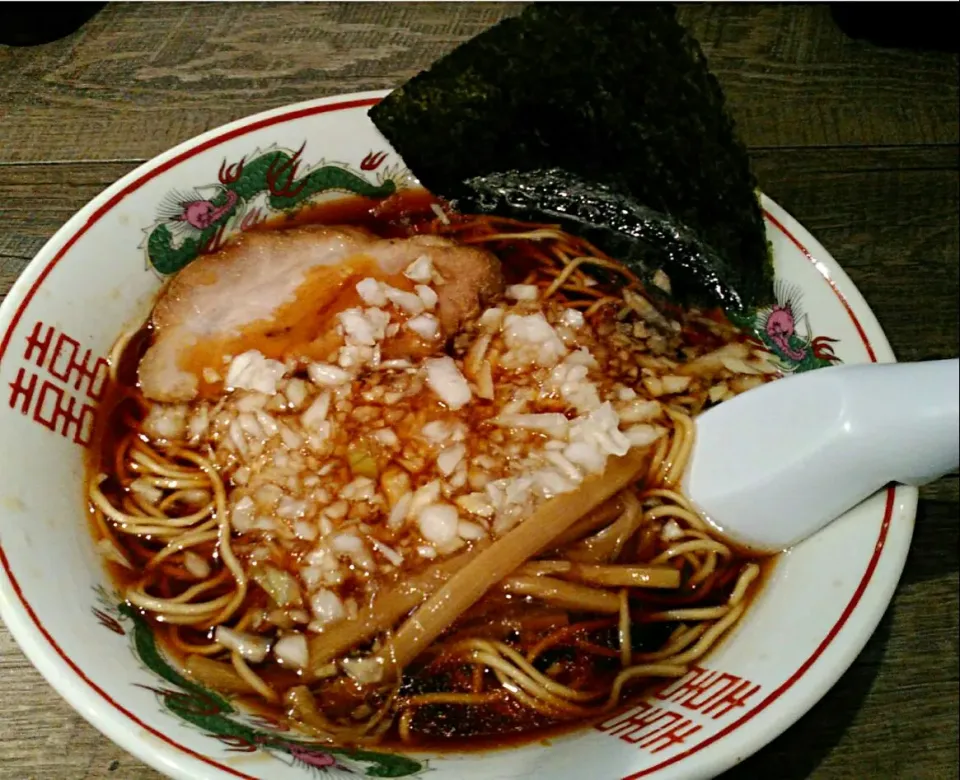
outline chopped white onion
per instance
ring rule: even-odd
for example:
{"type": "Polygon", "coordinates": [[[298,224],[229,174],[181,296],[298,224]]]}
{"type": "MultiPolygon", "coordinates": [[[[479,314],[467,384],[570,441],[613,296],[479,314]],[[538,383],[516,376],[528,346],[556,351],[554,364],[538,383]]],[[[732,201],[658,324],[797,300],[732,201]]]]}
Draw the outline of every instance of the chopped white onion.
{"type": "Polygon", "coordinates": [[[410,264],[405,270],[404,275],[413,281],[424,284],[430,282],[433,277],[434,271],[433,263],[428,255],[421,255],[410,264]]]}
{"type": "Polygon", "coordinates": [[[242,432],[254,439],[259,439],[263,436],[263,432],[257,422],[255,416],[251,413],[241,413],[237,418],[237,422],[242,432]]]}
{"type": "Polygon", "coordinates": [[[289,520],[302,518],[306,512],[308,507],[307,502],[302,500],[296,499],[285,494],[280,500],[277,507],[276,512],[279,517],[289,520]]]}
{"type": "Polygon", "coordinates": [[[96,546],[97,551],[107,560],[118,564],[128,569],[133,570],[134,568],[132,564],[126,557],[119,547],[108,538],[105,537],[100,539],[96,546]]]}
{"type": "Polygon", "coordinates": [[[366,685],[378,683],[382,681],[384,671],[381,659],[374,657],[369,658],[359,658],[355,659],[347,658],[340,661],[342,669],[354,680],[362,685],[366,685]]]}
{"type": "Polygon", "coordinates": [[[711,387],[708,393],[710,401],[717,403],[724,398],[730,390],[725,382],[722,382],[711,387]]]}
{"type": "Polygon", "coordinates": [[[153,438],[166,439],[177,439],[182,438],[187,428],[187,417],[188,407],[183,405],[153,404],[150,408],[144,420],[143,425],[144,432],[153,438]]]}
{"type": "Polygon", "coordinates": [[[321,423],[326,421],[328,415],[331,402],[331,396],[329,392],[325,392],[320,394],[302,414],[300,418],[301,424],[308,430],[315,432],[321,431],[321,423]]]}
{"type": "Polygon", "coordinates": [[[588,379],[590,364],[596,364],[593,356],[586,350],[579,350],[570,354],[559,364],[553,368],[547,382],[548,386],[558,391],[562,398],[577,409],[581,413],[586,413],[600,406],[600,399],[597,386],[588,379]]]}
{"type": "Polygon", "coordinates": [[[605,469],[606,457],[594,443],[583,441],[576,441],[567,446],[563,452],[564,457],[573,463],[580,466],[588,472],[595,473],[600,473],[605,469]]]}
{"type": "Polygon", "coordinates": [[[581,348],[571,353],[565,358],[565,362],[571,365],[582,365],[588,368],[597,368],[598,364],[596,359],[586,346],[581,348]]]}
{"type": "Polygon", "coordinates": [[[461,462],[458,466],[453,474],[449,479],[447,489],[444,493],[448,498],[454,492],[464,487],[467,483],[467,471],[466,464],[461,462]]]}
{"type": "Polygon", "coordinates": [[[354,564],[366,571],[371,571],[376,567],[372,557],[361,538],[352,533],[342,533],[333,537],[330,544],[334,552],[347,556],[354,564]]]}
{"type": "Polygon", "coordinates": [[[370,308],[363,310],[356,308],[351,308],[338,313],[338,319],[343,329],[348,345],[373,346],[384,338],[386,326],[389,322],[389,315],[383,310],[376,308],[370,308]]]}
{"type": "Polygon", "coordinates": [[[308,643],[305,635],[298,632],[291,632],[283,635],[276,642],[273,649],[274,654],[280,663],[285,667],[300,670],[304,669],[308,664],[309,658],[308,643]]]}
{"type": "Polygon", "coordinates": [[[504,310],[498,307],[494,307],[485,310],[479,318],[479,324],[483,329],[491,332],[495,332],[499,330],[503,322],[504,316],[504,310]]]}
{"type": "MultiPolygon", "coordinates": [[[[630,449],[630,443],[619,429],[619,418],[609,401],[604,403],[588,415],[577,418],[571,426],[570,437],[571,442],[583,441],[591,443],[600,449],[604,454],[622,456],[630,449]]],[[[573,462],[578,463],[568,452],[563,453],[573,462]]]]}
{"type": "Polygon", "coordinates": [[[451,437],[451,426],[446,422],[442,420],[434,420],[422,426],[421,433],[425,439],[435,444],[444,442],[451,437]]]}
{"type": "Polygon", "coordinates": [[[494,400],[495,394],[491,364],[488,360],[484,360],[478,370],[476,378],[478,395],[485,400],[494,400]]]}
{"type": "Polygon", "coordinates": [[[437,467],[444,476],[448,476],[453,473],[466,454],[466,447],[462,443],[455,444],[442,450],[437,456],[437,467]]]}
{"type": "Polygon", "coordinates": [[[631,423],[646,422],[659,416],[662,411],[662,407],[659,401],[637,398],[618,409],[619,420],[624,423],[631,423]]]}
{"type": "Polygon", "coordinates": [[[417,294],[387,286],[385,289],[385,294],[388,300],[400,308],[408,314],[413,316],[421,314],[425,308],[424,303],[417,294]]]}
{"type": "Polygon", "coordinates": [[[240,632],[221,625],[216,627],[214,634],[214,639],[217,643],[230,650],[236,652],[245,660],[255,663],[260,663],[265,659],[270,649],[270,643],[266,638],[245,632],[240,632]]]}
{"type": "Polygon", "coordinates": [[[301,520],[294,523],[293,530],[295,536],[306,541],[312,541],[316,539],[318,535],[318,531],[317,526],[310,522],[301,520]]]}
{"type": "Polygon", "coordinates": [[[340,492],[340,497],[348,501],[362,501],[372,499],[376,493],[376,486],[372,479],[362,476],[358,476],[353,480],[342,488],[340,492]]]}
{"type": "MultiPolygon", "coordinates": [[[[284,608],[295,606],[302,606],[302,596],[299,585],[295,577],[287,571],[268,564],[252,568],[251,577],[270,597],[277,606],[284,608]]],[[[273,520],[263,518],[272,524],[273,520]]]]}
{"type": "Polygon", "coordinates": [[[205,404],[200,406],[194,411],[189,420],[188,427],[188,433],[190,438],[195,440],[200,438],[208,431],[210,422],[208,408],[205,404]]]}
{"type": "Polygon", "coordinates": [[[253,496],[255,500],[260,506],[261,509],[267,510],[271,510],[276,503],[284,494],[282,488],[275,484],[263,484],[257,488],[253,496]]]}
{"type": "Polygon", "coordinates": [[[457,538],[459,515],[455,507],[448,504],[430,504],[419,512],[418,524],[420,532],[424,539],[438,545],[447,544],[457,538]]]}
{"type": "Polygon", "coordinates": [[[479,524],[468,521],[461,520],[458,524],[457,529],[458,536],[465,541],[474,541],[486,537],[487,533],[485,529],[479,524]]]}
{"type": "Polygon", "coordinates": [[[577,309],[567,308],[564,311],[561,317],[561,322],[565,325],[572,328],[580,328],[584,326],[585,320],[583,313],[577,309]]]}
{"type": "Polygon", "coordinates": [[[282,362],[266,358],[259,351],[249,350],[234,358],[231,362],[228,370],[225,384],[227,391],[242,390],[251,390],[271,396],[276,394],[278,381],[286,374],[286,366],[282,362]]]}
{"type": "Polygon", "coordinates": [[[400,498],[391,510],[387,520],[387,526],[391,529],[396,529],[401,527],[410,513],[410,508],[414,497],[414,493],[405,493],[400,498]]]}
{"type": "Polygon", "coordinates": [[[345,517],[349,510],[349,504],[344,500],[338,500],[327,507],[323,512],[324,516],[332,520],[339,520],[345,517]]]}
{"type": "Polygon", "coordinates": [[[234,529],[241,533],[251,530],[254,524],[255,504],[251,497],[247,496],[243,496],[237,501],[233,505],[231,509],[231,524],[234,529]]]}
{"type": "Polygon", "coordinates": [[[450,225],[451,223],[449,218],[440,205],[436,203],[431,203],[430,208],[440,221],[443,225],[450,225]]]}
{"type": "Polygon", "coordinates": [[[532,301],[537,300],[539,291],[536,285],[522,284],[514,284],[506,287],[505,292],[505,297],[519,301],[532,301]]]}
{"type": "Polygon", "coordinates": [[[340,367],[324,363],[310,363],[307,368],[307,372],[310,379],[314,384],[323,387],[331,387],[341,385],[347,383],[351,380],[351,375],[340,367]]]}
{"type": "Polygon", "coordinates": [[[284,389],[284,394],[288,400],[291,408],[296,409],[300,407],[306,400],[308,393],[308,388],[306,383],[301,378],[292,378],[286,385],[284,389]]]}
{"type": "Polygon", "coordinates": [[[539,470],[533,474],[533,480],[536,486],[543,497],[548,499],[561,494],[574,490],[579,480],[576,481],[569,479],[556,469],[549,468],[539,470]]]}
{"type": "Polygon", "coordinates": [[[342,601],[336,593],[328,589],[320,588],[310,598],[310,606],[316,621],[322,625],[326,625],[343,619],[347,615],[342,601]]]}
{"type": "Polygon", "coordinates": [[[427,314],[422,314],[407,321],[405,326],[427,341],[432,341],[438,338],[440,334],[440,328],[438,320],[433,315],[427,314]]]}
{"type": "Polygon", "coordinates": [[[211,574],[211,568],[209,562],[191,550],[184,551],[184,567],[190,574],[198,579],[205,579],[211,574]]]}
{"type": "Polygon", "coordinates": [[[397,447],[400,442],[396,433],[391,428],[383,428],[375,431],[372,435],[380,444],[386,447],[397,447]]]}
{"type": "Polygon", "coordinates": [[[341,348],[338,354],[337,361],[339,366],[345,369],[352,369],[361,366],[373,357],[373,350],[368,346],[363,346],[348,344],[341,348]]]}
{"type": "Polygon", "coordinates": [[[652,279],[652,283],[670,295],[671,292],[671,282],[668,275],[661,269],[657,269],[654,273],[652,279]]]}
{"type": "Polygon", "coordinates": [[[441,491],[441,483],[437,480],[433,480],[417,489],[413,494],[408,510],[407,516],[417,516],[423,508],[435,502],[439,499],[441,491]]]}
{"type": "Polygon", "coordinates": [[[655,426],[646,424],[638,424],[629,428],[624,431],[624,435],[629,441],[632,447],[642,447],[647,446],[658,440],[666,433],[666,429],[659,426],[655,426]]]}
{"type": "Polygon", "coordinates": [[[299,449],[303,444],[303,440],[300,435],[285,425],[279,425],[281,439],[285,447],[291,450],[299,449]]]}
{"type": "Polygon", "coordinates": [[[426,360],[424,364],[427,376],[427,382],[430,387],[451,410],[458,410],[471,401],[472,395],[469,385],[452,358],[445,356],[426,360]]]}
{"type": "Polygon", "coordinates": [[[512,362],[518,365],[537,364],[543,366],[552,366],[561,360],[568,351],[555,330],[541,313],[537,313],[524,316],[511,313],[506,315],[503,326],[503,334],[506,345],[514,353],[512,362]]]}
{"type": "Polygon", "coordinates": [[[356,284],[356,291],[364,302],[369,306],[381,307],[385,305],[387,300],[382,283],[375,279],[371,278],[365,278],[356,284]]]}
{"type": "Polygon", "coordinates": [[[398,552],[386,544],[371,537],[371,546],[392,564],[397,567],[401,566],[404,560],[403,556],[398,552]]]}
{"type": "Polygon", "coordinates": [[[545,452],[546,459],[551,463],[565,476],[569,479],[575,482],[582,482],[583,476],[579,469],[560,452],[549,450],[545,452]]]}
{"type": "Polygon", "coordinates": [[[433,310],[437,305],[439,298],[435,290],[430,286],[422,284],[418,284],[415,288],[416,293],[420,298],[427,310],[433,310]]]}
{"type": "Polygon", "coordinates": [[[671,519],[663,527],[661,531],[661,538],[665,541],[674,541],[683,536],[684,532],[680,525],[676,521],[671,519]]]}
{"type": "Polygon", "coordinates": [[[691,377],[687,376],[681,376],[669,375],[661,378],[661,381],[664,394],[674,394],[682,392],[690,385],[691,377]]]}
{"type": "Polygon", "coordinates": [[[485,493],[479,492],[473,492],[456,498],[455,502],[460,508],[469,513],[484,517],[492,517],[495,511],[493,506],[485,493]]]}
{"type": "Polygon", "coordinates": [[[279,427],[275,419],[269,414],[262,410],[255,411],[255,418],[260,429],[266,439],[273,438],[279,431],[279,427]]]}
{"type": "Polygon", "coordinates": [[[661,381],[658,377],[652,376],[647,376],[642,379],[642,384],[650,396],[658,397],[663,394],[663,386],[661,381]]]}
{"type": "Polygon", "coordinates": [[[163,498],[163,491],[151,484],[145,479],[141,477],[136,479],[130,483],[129,489],[138,495],[149,504],[154,505],[163,498]]]}
{"type": "MultiPolygon", "coordinates": [[[[390,359],[379,362],[379,370],[404,370],[413,368],[413,363],[406,359],[390,359]]],[[[398,397],[402,397],[401,393],[398,397]]]]}
{"type": "Polygon", "coordinates": [[[235,409],[241,412],[253,412],[264,407],[268,400],[268,396],[258,392],[247,392],[238,398],[234,404],[235,409]]]}

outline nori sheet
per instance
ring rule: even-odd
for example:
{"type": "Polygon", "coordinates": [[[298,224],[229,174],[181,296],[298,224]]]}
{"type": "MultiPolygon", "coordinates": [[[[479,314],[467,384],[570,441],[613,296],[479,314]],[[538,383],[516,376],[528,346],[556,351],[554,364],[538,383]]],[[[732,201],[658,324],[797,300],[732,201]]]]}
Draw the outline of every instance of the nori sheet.
{"type": "Polygon", "coordinates": [[[371,119],[427,189],[451,200],[470,194],[466,182],[497,172],[562,169],[583,179],[598,182],[667,217],[711,247],[732,269],[732,282],[746,308],[772,301],[772,264],[748,155],[725,108],[721,87],[709,70],[698,43],[678,23],[673,6],[647,3],[546,3],[533,5],[470,40],[403,85],[370,110],[371,119]]]}
{"type": "Polygon", "coordinates": [[[662,268],[670,278],[673,299],[681,303],[720,308],[729,312],[741,312],[746,308],[738,290],[736,271],[692,231],[669,218],[604,185],[584,180],[566,171],[555,169],[547,171],[502,172],[465,181],[467,193],[457,199],[455,206],[465,213],[493,213],[525,221],[559,224],[570,233],[580,236],[630,267],[647,285],[649,292],[658,296],[660,292],[653,282],[654,272],[662,268]]]}

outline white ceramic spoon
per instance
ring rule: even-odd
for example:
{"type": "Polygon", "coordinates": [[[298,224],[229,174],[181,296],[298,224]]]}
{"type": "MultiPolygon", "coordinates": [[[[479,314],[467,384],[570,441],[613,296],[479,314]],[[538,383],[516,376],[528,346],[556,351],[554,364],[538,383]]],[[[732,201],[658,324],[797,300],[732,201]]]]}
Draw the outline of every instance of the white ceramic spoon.
{"type": "Polygon", "coordinates": [[[957,469],[960,461],[960,359],[923,362],[837,366],[801,373],[764,385],[714,407],[697,418],[695,444],[683,484],[685,493],[723,534],[734,541],[761,550],[783,550],[803,540],[891,482],[919,486],[957,469]]]}

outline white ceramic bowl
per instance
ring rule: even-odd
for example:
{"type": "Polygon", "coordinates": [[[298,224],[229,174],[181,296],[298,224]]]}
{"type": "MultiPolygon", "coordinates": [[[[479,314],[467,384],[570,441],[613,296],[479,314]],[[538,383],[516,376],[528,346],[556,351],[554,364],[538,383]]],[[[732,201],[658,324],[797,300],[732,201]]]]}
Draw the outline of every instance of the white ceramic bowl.
{"type": "MultiPolygon", "coordinates": [[[[232,708],[229,703],[187,683],[157,655],[147,631],[122,609],[99,563],[86,524],[83,495],[84,445],[102,384],[108,350],[125,327],[144,318],[165,276],[196,255],[199,245],[215,243],[277,209],[353,191],[380,198],[405,181],[402,163],[369,121],[365,112],[383,93],[364,93],[308,102],[250,117],[190,140],[135,170],[88,204],[45,245],[0,307],[0,613],[26,655],[74,708],[111,739],[163,773],[184,780],[307,778],[314,766],[332,775],[418,776],[429,771],[436,780],[531,778],[607,780],[648,777],[672,780],[712,777],[751,754],[794,723],[848,668],[876,626],[893,593],[910,543],[917,500],[916,490],[902,487],[877,496],[782,558],[766,586],[734,633],[694,671],[633,708],[591,728],[542,744],[478,754],[403,757],[322,750],[232,708]]],[[[790,371],[827,365],[833,353],[845,363],[894,360],[886,338],[860,294],[824,248],[776,204],[764,198],[768,232],[775,254],[779,306],[759,314],[754,325],[790,371]]]]}

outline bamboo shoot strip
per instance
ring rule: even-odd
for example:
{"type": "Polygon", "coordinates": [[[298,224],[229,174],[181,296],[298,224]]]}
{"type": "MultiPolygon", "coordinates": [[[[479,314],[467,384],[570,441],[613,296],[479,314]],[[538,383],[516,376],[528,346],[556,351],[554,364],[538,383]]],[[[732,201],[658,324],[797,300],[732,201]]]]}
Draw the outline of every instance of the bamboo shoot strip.
{"type": "Polygon", "coordinates": [[[477,555],[478,548],[437,564],[410,581],[380,593],[367,608],[361,611],[356,620],[343,621],[309,640],[310,665],[306,675],[307,681],[313,682],[328,664],[347,651],[378,634],[391,629],[402,617],[420,604],[433,593],[456,571],[477,555]]]}
{"type": "Polygon", "coordinates": [[[377,654],[385,672],[392,667],[397,674],[491,588],[531,558],[551,545],[555,539],[585,515],[617,493],[637,477],[647,467],[648,449],[634,449],[621,457],[611,458],[605,473],[586,479],[577,490],[544,502],[524,521],[480,553],[456,573],[411,616],[401,625],[389,646],[377,654]]]}
{"type": "Polygon", "coordinates": [[[219,692],[231,694],[247,694],[256,693],[256,689],[247,681],[240,676],[230,664],[212,660],[196,654],[187,657],[185,667],[187,674],[193,681],[203,686],[219,692]]]}

